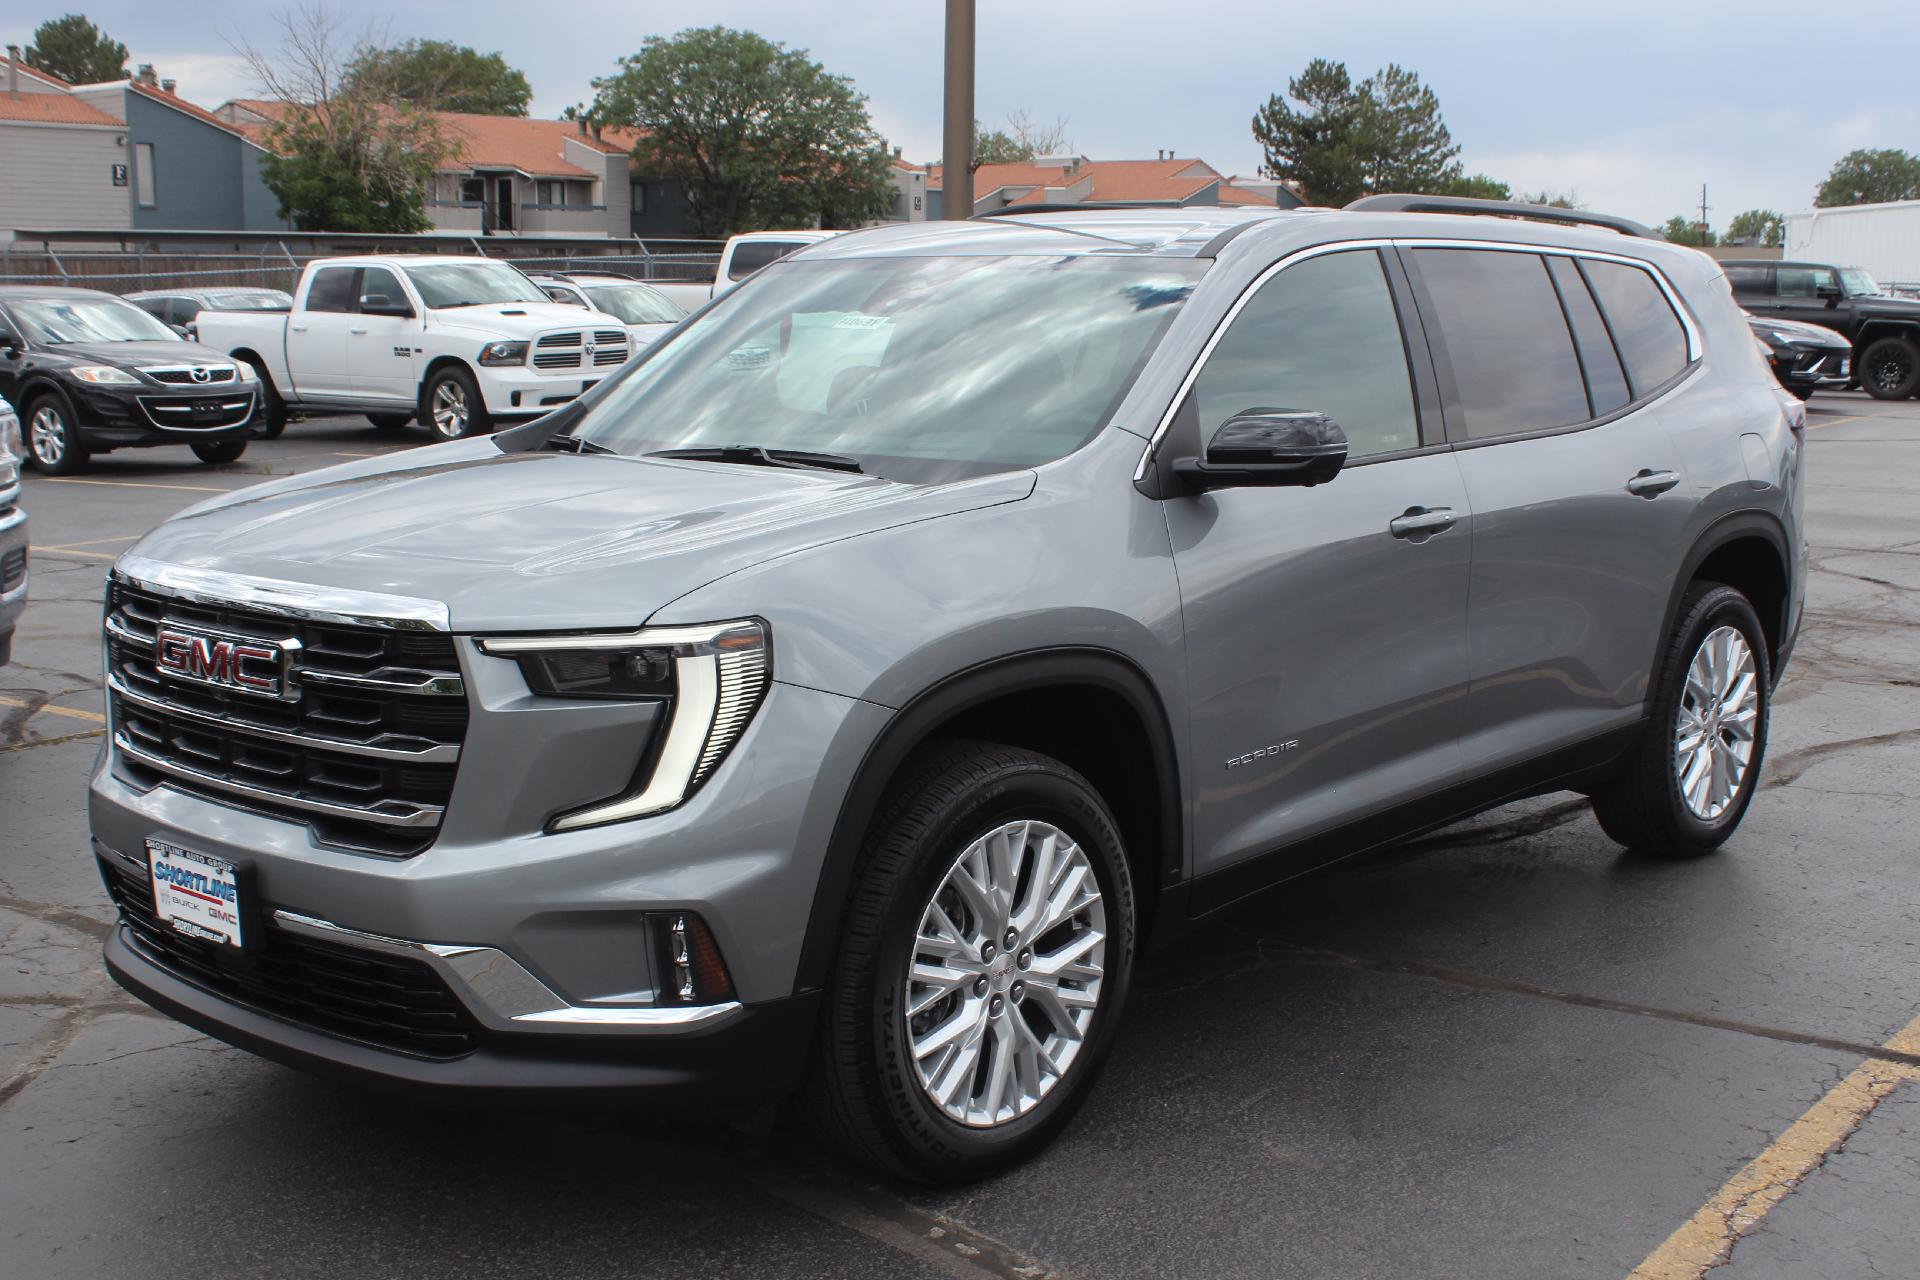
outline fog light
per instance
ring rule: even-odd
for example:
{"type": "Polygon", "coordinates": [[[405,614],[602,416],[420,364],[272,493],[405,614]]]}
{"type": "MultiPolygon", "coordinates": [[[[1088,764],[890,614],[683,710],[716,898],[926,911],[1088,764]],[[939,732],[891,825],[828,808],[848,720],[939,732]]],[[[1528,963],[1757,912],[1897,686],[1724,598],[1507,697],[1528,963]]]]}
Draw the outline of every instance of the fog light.
{"type": "Polygon", "coordinates": [[[734,996],[729,974],[711,932],[699,916],[689,912],[677,912],[658,918],[664,926],[659,1002],[670,1004],[712,1004],[732,1000],[734,996]]]}

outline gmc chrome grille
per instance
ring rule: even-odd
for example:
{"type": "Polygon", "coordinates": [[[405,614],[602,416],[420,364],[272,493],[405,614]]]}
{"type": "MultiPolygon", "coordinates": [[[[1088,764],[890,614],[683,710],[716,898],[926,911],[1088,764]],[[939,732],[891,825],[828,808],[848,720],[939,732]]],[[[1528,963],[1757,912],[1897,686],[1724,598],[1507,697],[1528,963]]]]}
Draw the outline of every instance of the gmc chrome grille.
{"type": "Polygon", "coordinates": [[[306,824],[323,843],[396,856],[410,855],[429,845],[438,831],[452,787],[469,714],[453,639],[441,632],[323,623],[176,596],[117,578],[110,587],[105,631],[111,732],[119,764],[135,773],[230,804],[306,824]],[[156,632],[162,628],[298,646],[284,676],[286,698],[266,697],[160,669],[156,632]]]}

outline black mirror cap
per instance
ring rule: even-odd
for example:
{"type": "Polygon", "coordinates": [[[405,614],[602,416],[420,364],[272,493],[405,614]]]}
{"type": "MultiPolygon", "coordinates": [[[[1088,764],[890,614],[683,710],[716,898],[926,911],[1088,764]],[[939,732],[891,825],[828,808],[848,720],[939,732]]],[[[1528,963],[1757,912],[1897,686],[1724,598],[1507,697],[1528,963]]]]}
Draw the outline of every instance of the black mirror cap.
{"type": "Polygon", "coordinates": [[[1217,488],[1264,486],[1312,486],[1332,480],[1347,460],[1348,442],[1343,430],[1332,417],[1323,413],[1279,408],[1252,408],[1236,414],[1220,425],[1209,442],[1204,459],[1180,459],[1172,465],[1175,474],[1192,493],[1217,488]]]}
{"type": "Polygon", "coordinates": [[[393,317],[412,318],[413,309],[404,300],[396,301],[384,294],[366,294],[361,297],[359,309],[362,314],[393,317]]]}

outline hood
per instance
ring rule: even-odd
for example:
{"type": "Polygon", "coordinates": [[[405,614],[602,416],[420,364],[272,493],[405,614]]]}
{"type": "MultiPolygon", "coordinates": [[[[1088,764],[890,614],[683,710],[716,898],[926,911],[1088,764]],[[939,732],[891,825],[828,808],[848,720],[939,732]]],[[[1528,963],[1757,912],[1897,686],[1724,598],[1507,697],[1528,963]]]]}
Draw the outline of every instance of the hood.
{"type": "Polygon", "coordinates": [[[678,596],[741,569],[796,551],[893,527],[1024,498],[1034,490],[1035,473],[1020,471],[940,486],[912,486],[874,477],[806,470],[568,453],[505,453],[490,440],[410,451],[397,465],[354,464],[248,490],[192,508],[153,530],[128,554],[191,568],[440,601],[461,631],[635,627],[678,596]]]}
{"type": "Polygon", "coordinates": [[[1906,298],[1893,295],[1882,294],[1851,299],[1856,306],[1872,315],[1895,315],[1920,318],[1920,300],[1906,298]]]}
{"type": "Polygon", "coordinates": [[[39,347],[40,354],[78,364],[97,363],[123,367],[201,365],[231,366],[234,362],[232,357],[198,343],[181,341],[154,340],[122,342],[107,341],[52,344],[39,347]]]}
{"type": "Polygon", "coordinates": [[[677,322],[662,322],[664,323],[630,324],[625,326],[629,337],[631,347],[636,350],[641,347],[650,345],[677,327],[677,322]]]}
{"type": "Polygon", "coordinates": [[[443,329],[469,329],[480,335],[496,338],[529,338],[555,329],[591,327],[625,328],[624,322],[614,317],[578,306],[553,303],[508,302],[484,304],[468,307],[435,309],[432,314],[437,325],[443,329]]]}

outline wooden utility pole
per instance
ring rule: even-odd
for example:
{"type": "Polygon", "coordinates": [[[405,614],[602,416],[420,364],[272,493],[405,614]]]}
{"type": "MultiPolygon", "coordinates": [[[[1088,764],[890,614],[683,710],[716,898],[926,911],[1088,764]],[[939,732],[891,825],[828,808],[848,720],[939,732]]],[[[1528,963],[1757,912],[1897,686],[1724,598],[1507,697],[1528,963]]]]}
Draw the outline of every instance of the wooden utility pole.
{"type": "Polygon", "coordinates": [[[943,219],[964,219],[971,217],[973,194],[975,0],[946,0],[944,113],[943,126],[943,219]]]}

